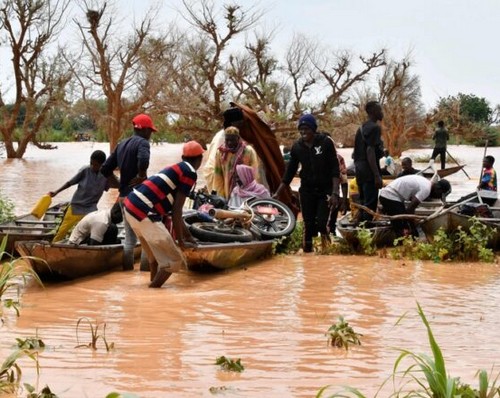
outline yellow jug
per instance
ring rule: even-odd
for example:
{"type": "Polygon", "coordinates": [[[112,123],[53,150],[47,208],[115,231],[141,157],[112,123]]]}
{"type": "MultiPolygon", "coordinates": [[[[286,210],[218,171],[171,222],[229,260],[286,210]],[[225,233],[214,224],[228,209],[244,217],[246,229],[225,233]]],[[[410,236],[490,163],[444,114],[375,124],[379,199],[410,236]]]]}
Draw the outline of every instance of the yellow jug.
{"type": "Polygon", "coordinates": [[[46,194],[41,197],[31,211],[31,214],[36,217],[40,219],[42,218],[49,207],[51,205],[52,199],[50,195],[46,194]]]}

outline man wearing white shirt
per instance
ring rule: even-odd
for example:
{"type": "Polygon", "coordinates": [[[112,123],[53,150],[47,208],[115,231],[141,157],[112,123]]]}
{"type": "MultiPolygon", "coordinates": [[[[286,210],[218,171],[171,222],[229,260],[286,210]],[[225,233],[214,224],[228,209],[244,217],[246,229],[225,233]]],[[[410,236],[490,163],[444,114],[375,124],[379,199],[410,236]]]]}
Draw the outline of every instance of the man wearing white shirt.
{"type": "MultiPolygon", "coordinates": [[[[440,181],[432,182],[423,176],[417,175],[407,175],[394,180],[381,190],[379,199],[383,208],[383,212],[388,215],[413,214],[420,203],[430,197],[444,200],[446,196],[451,192],[451,185],[447,180],[441,179],[440,181]],[[408,206],[405,202],[409,202],[408,206]]],[[[412,229],[412,227],[407,220],[393,220],[391,223],[394,229],[399,236],[404,236],[409,234],[412,229]]]]}

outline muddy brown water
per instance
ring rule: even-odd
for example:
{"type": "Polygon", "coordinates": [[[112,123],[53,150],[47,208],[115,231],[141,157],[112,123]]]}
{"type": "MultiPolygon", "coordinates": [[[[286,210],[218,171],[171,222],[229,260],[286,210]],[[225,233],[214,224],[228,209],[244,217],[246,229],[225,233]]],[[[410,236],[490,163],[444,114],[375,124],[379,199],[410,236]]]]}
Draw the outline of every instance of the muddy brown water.
{"type": "MultiPolygon", "coordinates": [[[[47,283],[43,289],[32,282],[21,291],[21,314],[18,318],[9,310],[4,311],[4,324],[0,326],[0,358],[5,358],[13,350],[15,339],[38,335],[48,346],[40,357],[41,372],[38,378],[32,361],[22,359],[23,382],[49,387],[61,397],[103,397],[111,391],[130,392],[142,397],[314,397],[321,386],[332,385],[331,393],[346,384],[357,388],[372,397],[390,372],[401,348],[430,353],[425,329],[416,312],[416,301],[422,305],[444,354],[450,374],[476,386],[475,372],[482,368],[490,370],[500,359],[500,270],[497,264],[439,264],[358,256],[289,255],[273,257],[258,263],[216,274],[179,273],[175,275],[160,289],[147,289],[148,274],[140,271],[116,272],[63,283],[47,283]],[[328,346],[325,332],[337,319],[341,314],[361,336],[362,345],[346,351],[328,346]],[[102,340],[97,341],[97,350],[77,348],[76,325],[82,317],[106,327],[106,339],[116,347],[108,353],[102,340]],[[246,369],[240,374],[223,372],[213,363],[221,355],[240,360],[246,369]]],[[[106,145],[88,143],[62,144],[55,153],[31,149],[24,160],[1,160],[0,191],[15,201],[17,214],[28,212],[40,195],[61,185],[86,163],[93,149],[107,149],[106,145]]],[[[468,163],[467,172],[474,178],[470,182],[465,175],[450,176],[456,196],[476,186],[483,148],[451,147],[455,157],[468,163]]],[[[179,145],[153,146],[151,171],[178,160],[179,145]]],[[[90,342],[90,328],[83,321],[79,330],[79,344],[90,342]]],[[[108,206],[117,195],[109,193],[101,200],[100,207],[108,206]]],[[[71,199],[72,188],[55,197],[60,200],[71,199]]],[[[392,389],[387,387],[380,396],[387,396],[392,389]]],[[[351,150],[341,149],[348,157],[351,150]]]]}

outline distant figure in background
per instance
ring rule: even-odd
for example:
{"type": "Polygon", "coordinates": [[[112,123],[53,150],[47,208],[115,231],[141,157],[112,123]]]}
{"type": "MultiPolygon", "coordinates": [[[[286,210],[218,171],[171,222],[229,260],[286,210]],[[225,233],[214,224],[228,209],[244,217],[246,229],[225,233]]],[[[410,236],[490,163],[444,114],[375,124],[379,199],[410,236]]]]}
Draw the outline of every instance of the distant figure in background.
{"type": "Polygon", "coordinates": [[[73,230],[69,239],[69,243],[78,245],[82,244],[95,245],[107,245],[121,243],[118,239],[118,229],[117,225],[123,221],[123,216],[120,204],[116,202],[111,209],[102,210],[98,210],[88,214],[80,220],[73,230]]]}
{"type": "Polygon", "coordinates": [[[435,142],[433,152],[431,158],[433,161],[439,154],[441,163],[441,169],[445,169],[446,156],[447,146],[447,142],[449,139],[449,135],[448,131],[444,128],[444,123],[442,120],[437,122],[437,126],[438,126],[432,138],[435,142]]]}
{"type": "Polygon", "coordinates": [[[97,204],[104,192],[109,189],[108,179],[100,172],[101,167],[106,159],[106,154],[100,150],[95,150],[90,157],[90,165],[85,166],[80,169],[77,174],[55,191],[51,191],[47,194],[52,198],[60,192],[74,185],[78,184],[77,188],[73,196],[54,237],[53,242],[61,241],[71,229],[75,225],[86,215],[97,210],[97,204]]]}
{"type": "Polygon", "coordinates": [[[483,169],[480,183],[478,187],[479,193],[481,197],[482,201],[490,206],[494,205],[497,199],[497,177],[495,169],[493,167],[495,160],[494,156],[486,156],[483,161],[483,169]]]}
{"type": "Polygon", "coordinates": [[[384,175],[395,175],[396,173],[396,166],[394,160],[387,149],[384,149],[384,157],[380,160],[381,166],[381,174],[384,175]]]}
{"type": "MultiPolygon", "coordinates": [[[[443,179],[436,182],[432,182],[423,176],[417,175],[409,175],[395,179],[380,191],[380,202],[383,208],[383,213],[388,215],[413,214],[418,205],[429,197],[444,200],[447,195],[451,192],[451,185],[447,180],[443,179]],[[411,203],[406,205],[407,200],[411,203]]],[[[407,219],[399,219],[397,220],[391,220],[391,225],[398,236],[415,235],[414,224],[407,219]]]]}
{"type": "Polygon", "coordinates": [[[418,174],[419,170],[415,169],[412,164],[412,159],[408,157],[406,157],[402,159],[401,164],[402,171],[397,175],[397,178],[408,175],[418,174]]]}
{"type": "Polygon", "coordinates": [[[254,198],[270,198],[271,196],[268,189],[263,185],[258,183],[255,179],[255,170],[249,166],[240,164],[236,166],[236,185],[232,191],[229,199],[228,206],[235,208],[240,207],[247,199],[254,198]]]}

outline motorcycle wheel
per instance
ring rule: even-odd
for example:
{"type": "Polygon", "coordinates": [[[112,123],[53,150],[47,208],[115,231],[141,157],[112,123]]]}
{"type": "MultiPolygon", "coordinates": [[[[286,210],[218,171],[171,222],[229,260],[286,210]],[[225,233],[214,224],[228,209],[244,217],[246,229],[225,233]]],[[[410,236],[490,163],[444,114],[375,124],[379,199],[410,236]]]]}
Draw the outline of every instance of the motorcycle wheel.
{"type": "Polygon", "coordinates": [[[253,199],[247,203],[252,209],[254,213],[254,217],[252,220],[252,226],[257,228],[260,232],[263,239],[271,239],[288,236],[295,230],[296,219],[293,213],[288,206],[277,200],[270,198],[266,198],[264,199],[253,199]],[[274,212],[277,214],[265,214],[268,213],[272,213],[274,212]]]}
{"type": "Polygon", "coordinates": [[[198,222],[190,225],[189,228],[193,236],[203,241],[223,243],[238,242],[249,242],[253,240],[253,235],[249,230],[238,227],[231,227],[221,226],[215,223],[205,222],[198,222]]]}

